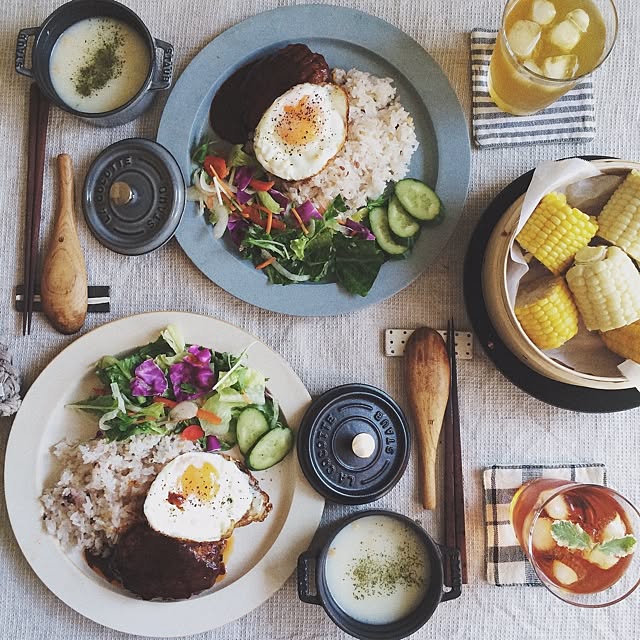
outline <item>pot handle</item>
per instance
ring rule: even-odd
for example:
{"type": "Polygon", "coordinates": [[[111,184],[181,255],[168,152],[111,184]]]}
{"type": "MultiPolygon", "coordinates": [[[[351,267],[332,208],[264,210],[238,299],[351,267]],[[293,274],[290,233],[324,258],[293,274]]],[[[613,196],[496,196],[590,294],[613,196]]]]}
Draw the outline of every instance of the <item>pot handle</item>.
{"type": "Polygon", "coordinates": [[[31,27],[29,28],[21,29],[19,32],[16,43],[15,60],[15,68],[16,72],[29,78],[33,78],[33,73],[32,68],[25,67],[25,59],[28,46],[28,41],[31,36],[35,36],[40,32],[40,27],[31,27]]]}
{"type": "Polygon", "coordinates": [[[442,545],[438,545],[444,561],[449,564],[452,584],[451,588],[447,591],[443,591],[442,594],[441,601],[444,602],[458,598],[461,594],[462,575],[461,570],[460,551],[457,549],[447,547],[442,545]]]}
{"type": "Polygon", "coordinates": [[[317,593],[315,594],[310,593],[309,589],[310,563],[313,563],[313,567],[315,572],[317,557],[307,551],[299,556],[297,566],[297,577],[298,595],[301,600],[306,603],[320,605],[323,603],[317,593]]]}
{"type": "Polygon", "coordinates": [[[168,89],[172,85],[174,49],[172,45],[154,37],[154,41],[156,48],[162,49],[162,59],[160,64],[154,64],[154,75],[150,87],[151,91],[168,89]]]}

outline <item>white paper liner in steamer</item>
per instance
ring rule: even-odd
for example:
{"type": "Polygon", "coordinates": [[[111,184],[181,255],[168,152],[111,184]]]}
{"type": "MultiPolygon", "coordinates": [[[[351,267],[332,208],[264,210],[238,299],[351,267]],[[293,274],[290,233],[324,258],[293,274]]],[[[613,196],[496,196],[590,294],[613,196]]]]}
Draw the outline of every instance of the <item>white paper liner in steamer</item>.
{"type": "MultiPolygon", "coordinates": [[[[542,352],[548,357],[558,361],[580,372],[596,376],[615,377],[623,376],[640,391],[640,365],[630,360],[620,363],[620,357],[608,350],[597,334],[588,331],[580,321],[579,333],[565,345],[559,348],[542,352]],[[594,369],[593,363],[597,363],[597,369],[594,369]]],[[[564,193],[568,186],[581,180],[603,174],[592,163],[576,158],[566,160],[542,162],[535,170],[530,184],[523,201],[514,238],[523,227],[544,195],[554,191],[564,193]]],[[[512,239],[507,263],[506,278],[508,300],[512,311],[521,281],[530,270],[519,245],[512,239]]]]}

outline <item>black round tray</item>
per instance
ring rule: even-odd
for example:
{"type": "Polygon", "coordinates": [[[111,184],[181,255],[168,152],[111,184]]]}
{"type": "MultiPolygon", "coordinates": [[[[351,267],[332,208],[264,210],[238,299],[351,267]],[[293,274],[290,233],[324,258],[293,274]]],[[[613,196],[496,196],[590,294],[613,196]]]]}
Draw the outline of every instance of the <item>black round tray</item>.
{"type": "MultiPolygon", "coordinates": [[[[486,246],[493,229],[511,204],[527,190],[535,170],[531,170],[515,180],[499,193],[484,212],[472,235],[466,254],[464,268],[464,294],[467,311],[478,341],[501,373],[526,393],[553,406],[580,412],[603,413],[627,410],[640,406],[640,392],[635,389],[613,390],[602,390],[576,386],[552,380],[532,370],[509,350],[499,336],[488,315],[482,291],[482,266],[486,246]]],[[[603,159],[607,156],[582,156],[587,160],[603,159]]]]}

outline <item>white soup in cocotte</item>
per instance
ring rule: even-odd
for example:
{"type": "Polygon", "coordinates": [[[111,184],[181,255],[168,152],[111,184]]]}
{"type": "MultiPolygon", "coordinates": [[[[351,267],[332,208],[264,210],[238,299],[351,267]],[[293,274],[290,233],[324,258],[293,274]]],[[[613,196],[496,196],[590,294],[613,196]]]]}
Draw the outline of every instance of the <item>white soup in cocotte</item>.
{"type": "Polygon", "coordinates": [[[335,537],[328,551],[325,569],[327,587],[336,604],[349,616],[363,623],[381,625],[395,622],[407,616],[419,606],[428,588],[431,570],[428,553],[423,542],[417,533],[405,523],[395,518],[383,515],[372,515],[360,518],[345,526],[335,537]]]}
{"type": "Polygon", "coordinates": [[[144,39],[136,30],[120,20],[104,17],[82,19],[64,31],[55,44],[50,57],[50,75],[54,90],[63,102],[73,109],[86,113],[104,113],[122,106],[134,97],[142,87],[149,72],[150,60],[148,48],[144,39]]]}

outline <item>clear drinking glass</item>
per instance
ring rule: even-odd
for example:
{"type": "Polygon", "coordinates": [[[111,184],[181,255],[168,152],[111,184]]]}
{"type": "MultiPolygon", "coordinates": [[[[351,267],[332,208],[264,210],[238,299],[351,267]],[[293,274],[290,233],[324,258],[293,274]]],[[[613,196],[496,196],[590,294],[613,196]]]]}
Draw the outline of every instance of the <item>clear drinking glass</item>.
{"type": "Polygon", "coordinates": [[[532,114],[548,106],[571,89],[582,79],[601,65],[611,52],[617,36],[618,16],[613,0],[509,0],[506,4],[488,72],[488,84],[489,92],[496,105],[502,110],[515,115],[532,114]]]}
{"type": "Polygon", "coordinates": [[[510,508],[511,522],[520,545],[542,583],[557,597],[570,604],[590,608],[606,607],[623,600],[640,585],[640,554],[634,539],[640,531],[640,514],[635,506],[620,494],[610,488],[593,484],[584,484],[555,479],[541,478],[523,485],[514,495],[510,508]]]}

